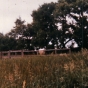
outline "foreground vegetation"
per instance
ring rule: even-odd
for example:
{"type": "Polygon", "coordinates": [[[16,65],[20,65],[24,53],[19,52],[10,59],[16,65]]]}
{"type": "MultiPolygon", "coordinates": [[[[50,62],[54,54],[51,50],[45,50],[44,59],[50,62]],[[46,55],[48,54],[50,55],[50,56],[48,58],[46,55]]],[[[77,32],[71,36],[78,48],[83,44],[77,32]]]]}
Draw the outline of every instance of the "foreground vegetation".
{"type": "Polygon", "coordinates": [[[78,53],[69,55],[60,55],[42,56],[32,56],[23,58],[11,59],[4,59],[0,60],[0,88],[88,88],[88,56],[84,51],[82,55],[82,53],[78,53]]]}

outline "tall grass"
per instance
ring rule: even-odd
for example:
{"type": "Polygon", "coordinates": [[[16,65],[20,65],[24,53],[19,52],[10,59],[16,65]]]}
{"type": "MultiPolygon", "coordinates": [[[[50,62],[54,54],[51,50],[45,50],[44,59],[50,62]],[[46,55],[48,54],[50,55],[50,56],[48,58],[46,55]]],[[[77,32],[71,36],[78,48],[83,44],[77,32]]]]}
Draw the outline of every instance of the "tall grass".
{"type": "Polygon", "coordinates": [[[23,58],[11,59],[4,59],[0,60],[0,88],[88,88],[88,55],[86,53],[82,55],[81,53],[74,53],[76,54],[64,55],[59,56],[61,55],[43,56],[31,56],[23,58]]]}

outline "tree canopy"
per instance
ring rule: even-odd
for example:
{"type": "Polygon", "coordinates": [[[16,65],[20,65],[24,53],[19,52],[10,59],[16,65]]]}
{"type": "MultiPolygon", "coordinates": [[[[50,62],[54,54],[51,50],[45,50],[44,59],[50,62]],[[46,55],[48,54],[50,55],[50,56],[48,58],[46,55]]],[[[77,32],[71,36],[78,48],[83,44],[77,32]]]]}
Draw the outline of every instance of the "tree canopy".
{"type": "Polygon", "coordinates": [[[68,38],[70,40],[74,39],[78,45],[78,46],[82,48],[82,47],[84,48],[88,48],[87,44],[88,42],[87,43],[88,39],[87,35],[88,31],[88,24],[87,26],[88,22],[88,16],[84,14],[88,14],[87,12],[88,10],[88,0],[71,0],[73,1],[69,0],[60,0],[56,6],[56,8],[54,12],[55,13],[55,17],[57,20],[58,23],[59,21],[62,25],[62,33],[63,31],[62,36],[63,36],[61,42],[64,42],[65,41],[64,38],[66,39],[68,38]],[[66,19],[66,17],[70,18],[69,21],[70,19],[73,21],[68,24],[68,19],[66,19]],[[69,30],[70,29],[72,30],[69,30]]]}
{"type": "MultiPolygon", "coordinates": [[[[58,2],[56,3],[50,2],[52,3],[45,3],[38,8],[38,9],[33,11],[31,15],[33,18],[33,22],[30,24],[25,24],[25,21],[20,18],[22,17],[17,18],[15,22],[15,27],[8,33],[6,35],[0,34],[0,50],[5,50],[22,49],[27,49],[31,50],[35,48],[44,48],[48,49],[51,48],[51,49],[55,48],[56,45],[58,49],[59,48],[66,48],[66,44],[70,43],[68,42],[70,41],[72,45],[74,40],[75,43],[77,43],[78,47],[83,48],[84,48],[88,49],[88,0],[58,0],[58,2]]],[[[69,47],[70,48],[71,44],[69,47]]]]}
{"type": "Polygon", "coordinates": [[[57,25],[56,27],[54,18],[53,13],[54,9],[55,11],[55,5],[57,4],[53,3],[49,3],[49,4],[46,3],[42,5],[42,7],[41,5],[37,11],[33,11],[32,15],[33,19],[33,25],[35,32],[35,34],[33,38],[33,42],[34,46],[37,46],[41,48],[46,47],[48,48],[49,46],[49,42],[52,42],[52,47],[53,49],[55,42],[56,44],[57,31],[58,33],[57,29],[57,25]]]}

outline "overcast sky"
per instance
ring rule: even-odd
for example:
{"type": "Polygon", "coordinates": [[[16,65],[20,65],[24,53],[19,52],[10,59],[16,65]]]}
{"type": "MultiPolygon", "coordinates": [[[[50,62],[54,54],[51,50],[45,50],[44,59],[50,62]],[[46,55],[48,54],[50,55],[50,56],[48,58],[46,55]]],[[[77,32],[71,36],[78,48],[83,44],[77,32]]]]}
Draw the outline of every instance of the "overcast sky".
{"type": "Polygon", "coordinates": [[[37,9],[39,6],[40,5],[42,5],[44,3],[57,2],[57,0],[0,0],[0,32],[4,34],[10,31],[15,25],[14,23],[17,18],[21,17],[23,21],[24,19],[27,23],[31,23],[32,21],[32,16],[31,18],[32,11],[37,9]]]}

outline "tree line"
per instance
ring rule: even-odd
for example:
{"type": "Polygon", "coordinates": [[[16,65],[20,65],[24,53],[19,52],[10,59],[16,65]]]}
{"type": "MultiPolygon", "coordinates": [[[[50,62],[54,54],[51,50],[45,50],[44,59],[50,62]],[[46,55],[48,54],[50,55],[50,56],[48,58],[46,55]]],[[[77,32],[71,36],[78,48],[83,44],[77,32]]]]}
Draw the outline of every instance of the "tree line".
{"type": "Polygon", "coordinates": [[[67,43],[70,49],[74,42],[78,45],[79,48],[84,48],[88,49],[88,0],[59,0],[55,3],[51,2],[52,3],[45,3],[38,8],[38,9],[33,11],[31,15],[33,17],[33,21],[34,22],[25,24],[25,20],[22,20],[21,17],[17,18],[15,22],[15,26],[12,28],[10,32],[4,35],[1,32],[0,35],[0,50],[15,50],[24,49],[33,50],[39,48],[54,49],[56,46],[59,50],[60,49],[66,48],[67,43]],[[69,42],[71,43],[70,45],[68,44],[69,42]]]}

